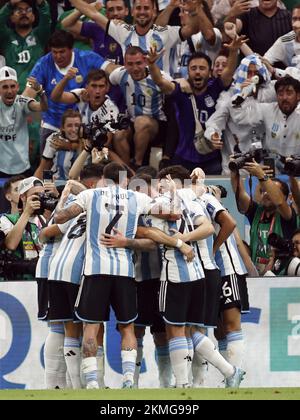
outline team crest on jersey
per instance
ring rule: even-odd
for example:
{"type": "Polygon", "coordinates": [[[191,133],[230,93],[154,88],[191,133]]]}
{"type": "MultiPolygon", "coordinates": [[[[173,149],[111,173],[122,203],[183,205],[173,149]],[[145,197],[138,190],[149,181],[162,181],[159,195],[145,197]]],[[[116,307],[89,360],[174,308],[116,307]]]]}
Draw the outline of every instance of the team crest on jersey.
{"type": "Polygon", "coordinates": [[[109,50],[111,53],[115,53],[117,49],[117,43],[110,43],[109,46],[109,50]]]}
{"type": "Polygon", "coordinates": [[[271,136],[272,138],[276,138],[277,136],[278,130],[279,132],[279,124],[275,123],[273,123],[271,130],[271,136]]]}
{"type": "Polygon", "coordinates": [[[207,108],[209,108],[215,106],[215,103],[212,97],[210,96],[206,96],[204,99],[205,104],[207,108]]]}
{"type": "Polygon", "coordinates": [[[82,75],[78,74],[75,78],[77,84],[78,83],[79,84],[83,82],[83,78],[82,75]]]}
{"type": "Polygon", "coordinates": [[[152,96],[154,92],[153,91],[153,90],[149,88],[148,87],[145,91],[148,96],[152,96]]]}
{"type": "Polygon", "coordinates": [[[150,45],[151,47],[156,49],[157,51],[158,47],[158,44],[156,40],[152,38],[150,42],[150,45]]]}
{"type": "Polygon", "coordinates": [[[35,46],[37,45],[36,40],[34,36],[31,35],[26,38],[26,42],[27,46],[35,46]]]}

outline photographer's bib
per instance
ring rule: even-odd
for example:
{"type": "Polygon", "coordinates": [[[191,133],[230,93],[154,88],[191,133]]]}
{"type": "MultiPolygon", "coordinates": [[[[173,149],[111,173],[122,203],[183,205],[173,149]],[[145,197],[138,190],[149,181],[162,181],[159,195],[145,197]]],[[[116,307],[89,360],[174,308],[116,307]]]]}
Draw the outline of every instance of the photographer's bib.
{"type": "MultiPolygon", "coordinates": [[[[22,235],[22,239],[15,253],[16,255],[25,260],[30,260],[38,257],[39,251],[41,248],[39,241],[39,233],[43,227],[39,217],[32,217],[29,221],[22,235]]],[[[20,217],[19,215],[11,214],[6,214],[5,216],[9,221],[12,225],[12,228],[18,221],[20,217]]]]}
{"type": "Polygon", "coordinates": [[[280,221],[280,215],[276,213],[268,220],[266,220],[264,208],[258,208],[255,215],[251,228],[251,242],[252,258],[259,273],[259,274],[263,274],[268,263],[271,255],[271,248],[268,243],[268,236],[273,232],[277,234],[282,237],[283,236],[282,229],[280,221]]]}

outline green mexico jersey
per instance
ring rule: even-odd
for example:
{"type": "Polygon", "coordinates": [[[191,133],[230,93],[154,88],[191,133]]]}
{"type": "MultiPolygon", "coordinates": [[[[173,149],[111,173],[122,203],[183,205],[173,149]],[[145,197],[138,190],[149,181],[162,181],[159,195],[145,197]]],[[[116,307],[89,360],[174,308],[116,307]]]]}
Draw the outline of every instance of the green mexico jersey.
{"type": "Polygon", "coordinates": [[[18,79],[20,86],[20,93],[24,90],[26,84],[26,80],[37,60],[44,54],[44,50],[50,35],[50,28],[51,22],[49,6],[47,2],[43,2],[38,8],[39,14],[39,24],[25,37],[20,36],[14,29],[7,26],[12,9],[8,3],[0,9],[0,35],[1,43],[0,47],[2,53],[5,57],[6,61],[6,65],[15,69],[18,75],[18,79]]]}

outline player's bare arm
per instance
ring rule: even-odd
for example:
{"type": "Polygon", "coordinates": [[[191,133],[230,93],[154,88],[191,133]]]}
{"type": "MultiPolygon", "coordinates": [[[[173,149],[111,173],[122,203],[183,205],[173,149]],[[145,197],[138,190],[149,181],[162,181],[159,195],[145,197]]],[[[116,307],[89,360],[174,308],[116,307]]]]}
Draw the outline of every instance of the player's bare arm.
{"type": "Polygon", "coordinates": [[[80,206],[76,204],[73,204],[68,207],[68,208],[61,210],[57,212],[54,218],[54,222],[57,224],[61,224],[66,222],[69,220],[74,218],[84,211],[83,210],[80,206]]]}

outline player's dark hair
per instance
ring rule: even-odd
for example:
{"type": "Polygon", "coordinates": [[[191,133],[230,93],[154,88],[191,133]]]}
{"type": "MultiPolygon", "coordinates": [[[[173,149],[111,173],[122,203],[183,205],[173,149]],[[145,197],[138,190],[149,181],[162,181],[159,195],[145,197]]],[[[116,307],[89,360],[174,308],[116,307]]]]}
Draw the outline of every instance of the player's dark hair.
{"type": "Polygon", "coordinates": [[[150,166],[142,166],[136,170],[136,176],[144,175],[148,175],[153,179],[155,179],[157,176],[157,171],[154,167],[150,166]]]}
{"type": "Polygon", "coordinates": [[[276,93],[277,93],[280,87],[285,86],[283,87],[291,86],[293,87],[296,92],[296,93],[300,93],[300,82],[292,77],[290,76],[286,76],[281,79],[277,81],[275,85],[275,89],[276,93]]]}
{"type": "Polygon", "coordinates": [[[190,56],[188,60],[187,65],[189,67],[191,62],[196,59],[203,59],[207,61],[210,70],[212,67],[212,61],[209,56],[204,53],[200,52],[195,52],[190,56]]]}
{"type": "Polygon", "coordinates": [[[48,43],[49,49],[54,48],[67,48],[72,49],[74,45],[74,38],[72,34],[63,30],[56,30],[51,36],[48,43]]]}
{"type": "Polygon", "coordinates": [[[126,167],[120,164],[115,162],[110,162],[112,163],[107,164],[104,168],[103,174],[105,179],[113,181],[115,184],[119,184],[120,178],[120,172],[122,172],[126,171],[127,174],[127,169],[126,167]]]}
{"type": "Polygon", "coordinates": [[[89,164],[85,166],[84,167],[80,173],[80,181],[88,179],[93,178],[101,179],[103,177],[103,173],[104,167],[102,164],[89,164]]]}
{"type": "Polygon", "coordinates": [[[180,165],[173,165],[175,166],[170,166],[163,169],[158,173],[158,179],[160,180],[166,178],[167,175],[171,175],[172,179],[177,179],[181,181],[182,183],[186,180],[190,180],[190,173],[187,169],[180,165]]]}

